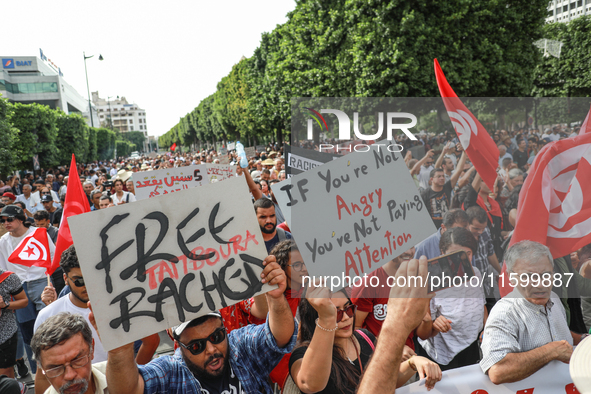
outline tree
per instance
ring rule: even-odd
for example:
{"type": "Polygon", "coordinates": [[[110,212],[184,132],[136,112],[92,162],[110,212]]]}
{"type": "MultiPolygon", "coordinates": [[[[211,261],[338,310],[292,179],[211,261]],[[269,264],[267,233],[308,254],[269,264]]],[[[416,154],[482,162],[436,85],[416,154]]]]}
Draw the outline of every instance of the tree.
{"type": "Polygon", "coordinates": [[[97,145],[97,128],[91,127],[89,127],[88,140],[88,151],[87,160],[88,162],[92,162],[98,160],[97,145]]]}
{"type": "Polygon", "coordinates": [[[114,157],[114,153],[116,140],[116,133],[110,129],[104,128],[98,128],[97,131],[97,148],[98,160],[106,160],[110,159],[114,157]]]}
{"type": "Polygon", "coordinates": [[[71,155],[75,154],[77,162],[85,162],[88,160],[89,138],[89,131],[84,118],[78,114],[73,114],[67,115],[61,112],[57,118],[57,123],[58,133],[56,141],[56,145],[59,151],[58,161],[62,164],[71,160],[71,155]]]}
{"type": "Polygon", "coordinates": [[[12,106],[7,99],[0,98],[0,174],[6,175],[11,173],[16,169],[15,160],[15,153],[14,148],[17,137],[18,130],[13,127],[10,121],[12,113],[12,106]]]}
{"type": "Polygon", "coordinates": [[[139,131],[131,131],[127,132],[123,132],[118,135],[118,140],[121,140],[128,141],[131,143],[136,145],[136,149],[143,151],[144,143],[146,138],[143,132],[139,131]]]}

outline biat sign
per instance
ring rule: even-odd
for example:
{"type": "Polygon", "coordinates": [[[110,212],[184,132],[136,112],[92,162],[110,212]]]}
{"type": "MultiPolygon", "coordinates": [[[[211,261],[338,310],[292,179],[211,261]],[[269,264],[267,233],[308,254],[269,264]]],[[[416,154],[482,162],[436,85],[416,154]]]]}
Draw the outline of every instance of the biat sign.
{"type": "Polygon", "coordinates": [[[2,60],[3,68],[6,69],[12,69],[16,67],[14,66],[21,67],[26,66],[30,66],[32,65],[32,61],[14,61],[14,59],[4,59],[2,60]]]}

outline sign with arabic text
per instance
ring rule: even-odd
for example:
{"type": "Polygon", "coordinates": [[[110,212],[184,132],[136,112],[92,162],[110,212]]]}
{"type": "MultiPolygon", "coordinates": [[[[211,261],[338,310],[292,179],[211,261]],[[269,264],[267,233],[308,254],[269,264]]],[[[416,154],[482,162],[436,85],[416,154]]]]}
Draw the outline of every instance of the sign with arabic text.
{"type": "Polygon", "coordinates": [[[137,200],[145,199],[163,195],[203,185],[209,183],[209,178],[206,173],[207,173],[206,165],[194,165],[190,166],[134,173],[132,179],[134,183],[136,193],[135,194],[137,200]]]}

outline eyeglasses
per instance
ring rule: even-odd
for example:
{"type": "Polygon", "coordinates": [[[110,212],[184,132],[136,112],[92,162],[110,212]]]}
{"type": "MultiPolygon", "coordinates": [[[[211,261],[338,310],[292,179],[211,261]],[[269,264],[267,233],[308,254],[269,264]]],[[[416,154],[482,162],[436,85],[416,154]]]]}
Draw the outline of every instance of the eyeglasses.
{"type": "Polygon", "coordinates": [[[355,304],[351,304],[342,310],[337,310],[337,322],[341,321],[345,313],[346,313],[348,317],[353,317],[356,311],[357,307],[355,304]]]}
{"type": "Polygon", "coordinates": [[[292,267],[293,270],[297,272],[301,272],[304,266],[304,263],[299,261],[292,264],[287,264],[287,266],[292,267]]]}
{"type": "Polygon", "coordinates": [[[52,193],[50,192],[40,192],[40,194],[45,195],[49,195],[52,193]]]}
{"type": "Polygon", "coordinates": [[[4,224],[6,222],[10,223],[14,221],[15,219],[15,217],[8,217],[5,219],[0,219],[0,224],[4,224]]]}
{"type": "Polygon", "coordinates": [[[74,283],[76,287],[84,287],[85,285],[84,279],[82,278],[73,279],[68,276],[67,275],[68,279],[69,279],[74,283]]]}
{"type": "Polygon", "coordinates": [[[195,340],[186,345],[177,340],[180,346],[190,351],[193,355],[197,355],[202,353],[205,349],[208,341],[215,345],[219,344],[225,340],[226,336],[226,331],[224,327],[219,327],[210,335],[206,338],[195,340]]]}
{"type": "Polygon", "coordinates": [[[42,370],[43,374],[50,378],[54,378],[64,374],[68,365],[75,369],[81,368],[88,364],[90,360],[90,353],[79,357],[73,360],[69,363],[47,370],[42,370]]]}

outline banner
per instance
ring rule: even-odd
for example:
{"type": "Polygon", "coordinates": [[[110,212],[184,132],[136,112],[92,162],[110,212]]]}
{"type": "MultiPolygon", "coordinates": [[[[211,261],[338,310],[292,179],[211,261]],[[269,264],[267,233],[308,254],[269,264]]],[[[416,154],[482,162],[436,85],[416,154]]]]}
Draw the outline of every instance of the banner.
{"type": "Polygon", "coordinates": [[[247,159],[251,160],[249,159],[256,157],[256,152],[255,147],[245,147],[245,152],[247,159]]]}
{"type": "Polygon", "coordinates": [[[71,217],[69,221],[75,245],[104,348],[108,351],[165,329],[272,289],[260,283],[260,274],[263,269],[262,263],[267,254],[256,216],[245,211],[245,207],[253,207],[245,180],[236,177],[223,182],[185,190],[160,197],[71,217]]]}
{"type": "Polygon", "coordinates": [[[209,183],[213,183],[225,180],[236,176],[236,166],[231,166],[227,164],[206,164],[207,168],[207,175],[209,178],[209,183]]]}
{"type": "Polygon", "coordinates": [[[265,153],[266,151],[266,147],[263,145],[256,145],[255,148],[257,152],[261,153],[265,153]]]}
{"type": "Polygon", "coordinates": [[[283,213],[291,209],[290,228],[310,274],[316,276],[362,276],[368,274],[412,247],[435,232],[435,227],[419,194],[401,154],[388,151],[383,144],[368,146],[368,152],[355,152],[290,178],[291,182],[272,189],[283,213]]]}
{"type": "Polygon", "coordinates": [[[287,175],[289,177],[309,170],[338,158],[342,156],[336,154],[319,152],[309,149],[305,149],[284,144],[284,152],[286,159],[285,163],[287,175]]]}
{"type": "Polygon", "coordinates": [[[552,361],[537,372],[529,377],[518,382],[496,385],[491,382],[488,376],[484,374],[478,364],[466,367],[454,369],[443,372],[442,380],[436,383],[435,387],[430,392],[425,388],[424,380],[396,389],[397,394],[425,393],[434,394],[549,394],[579,394],[569,375],[569,365],[558,361],[552,361]]]}
{"type": "Polygon", "coordinates": [[[134,173],[132,179],[134,183],[136,200],[140,200],[168,194],[209,183],[206,165],[194,165],[190,166],[134,173]]]}
{"type": "Polygon", "coordinates": [[[230,143],[228,143],[227,146],[227,150],[229,150],[230,151],[235,149],[235,147],[236,143],[234,142],[230,143]]]}

